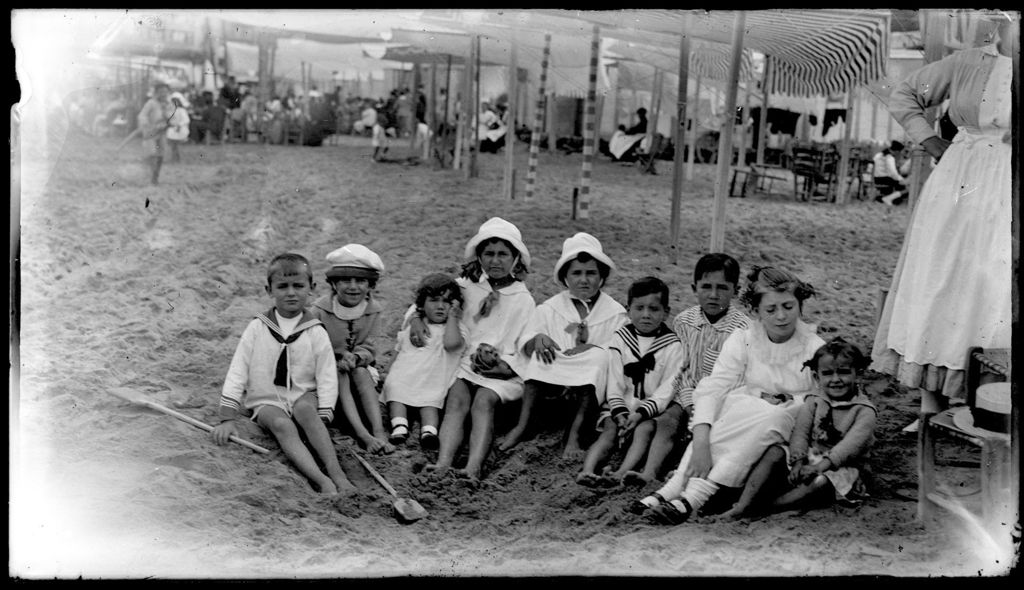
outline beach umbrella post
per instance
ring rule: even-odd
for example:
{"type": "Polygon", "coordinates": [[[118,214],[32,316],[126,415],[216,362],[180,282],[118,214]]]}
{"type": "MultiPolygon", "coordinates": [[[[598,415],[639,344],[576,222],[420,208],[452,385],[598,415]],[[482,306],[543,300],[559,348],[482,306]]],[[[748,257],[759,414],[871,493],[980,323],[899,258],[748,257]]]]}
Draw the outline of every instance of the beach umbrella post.
{"type": "Polygon", "coordinates": [[[683,149],[681,148],[685,134],[687,115],[687,98],[689,70],[689,33],[685,28],[680,38],[680,45],[677,96],[677,121],[674,131],[673,143],[675,147],[673,162],[673,182],[670,223],[670,241],[669,254],[671,263],[676,265],[678,258],[678,247],[681,211],[681,197],[683,178],[683,149]]]}
{"type": "Polygon", "coordinates": [[[506,162],[504,177],[504,193],[507,199],[511,200],[515,198],[514,178],[515,174],[514,164],[515,128],[518,87],[517,43],[514,38],[510,43],[510,59],[508,71],[508,101],[506,113],[507,117],[505,136],[506,162]]]}
{"type": "Polygon", "coordinates": [[[756,163],[763,166],[768,133],[768,124],[769,90],[768,79],[770,64],[770,57],[766,56],[764,64],[764,71],[762,74],[762,102],[759,115],[758,136],[758,143],[756,155],[756,163]]]}
{"type": "Polygon", "coordinates": [[[589,79],[584,118],[584,133],[583,160],[579,190],[578,209],[577,214],[580,219],[588,219],[590,203],[589,194],[595,144],[595,118],[596,87],[600,42],[600,31],[598,25],[593,25],[589,79]]]}
{"type": "Polygon", "coordinates": [[[545,91],[550,54],[551,34],[546,34],[542,58],[537,104],[531,138],[526,185],[524,200],[528,201],[532,199],[536,184],[538,159],[545,105],[545,91]]]}
{"type": "Polygon", "coordinates": [[[694,174],[694,166],[696,155],[696,141],[699,131],[698,118],[700,103],[701,85],[702,83],[701,76],[698,72],[696,79],[695,86],[695,97],[693,109],[693,113],[691,117],[692,122],[687,139],[688,146],[685,173],[685,179],[688,181],[693,180],[694,174]]]}
{"type": "Polygon", "coordinates": [[[724,248],[725,203],[729,172],[732,165],[732,139],[735,114],[736,98],[743,46],[745,19],[745,11],[736,11],[734,19],[729,77],[726,96],[726,115],[720,131],[717,164],[717,173],[714,186],[714,204],[709,252],[722,252],[724,248]]]}

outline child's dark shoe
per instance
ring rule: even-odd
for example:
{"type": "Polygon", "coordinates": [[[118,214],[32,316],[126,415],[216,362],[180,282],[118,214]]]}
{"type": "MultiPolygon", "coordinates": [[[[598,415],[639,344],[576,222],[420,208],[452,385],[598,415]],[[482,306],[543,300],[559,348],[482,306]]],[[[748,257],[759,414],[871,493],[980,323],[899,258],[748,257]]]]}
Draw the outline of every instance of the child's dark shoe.
{"type": "Polygon", "coordinates": [[[397,425],[392,428],[388,441],[393,444],[402,444],[408,439],[409,430],[406,425],[397,425]]]}
{"type": "Polygon", "coordinates": [[[420,439],[420,444],[423,449],[432,451],[439,449],[439,440],[438,435],[430,432],[427,432],[422,435],[420,439]]]}

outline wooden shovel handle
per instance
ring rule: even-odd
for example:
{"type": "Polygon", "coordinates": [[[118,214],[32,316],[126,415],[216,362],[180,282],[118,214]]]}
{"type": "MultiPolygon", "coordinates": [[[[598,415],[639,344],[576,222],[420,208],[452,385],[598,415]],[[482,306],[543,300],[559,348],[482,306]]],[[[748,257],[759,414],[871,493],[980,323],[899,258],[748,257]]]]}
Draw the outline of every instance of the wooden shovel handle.
{"type": "MultiPolygon", "coordinates": [[[[136,404],[144,406],[166,414],[204,430],[209,432],[213,430],[213,427],[205,423],[155,402],[136,396],[127,395],[123,392],[115,391],[110,391],[111,394],[136,404]]],[[[269,454],[270,450],[243,439],[235,435],[230,435],[229,440],[263,454],[269,454]]]]}
{"type": "Polygon", "coordinates": [[[366,460],[353,451],[352,453],[356,458],[370,473],[376,480],[379,483],[393,496],[398,497],[398,493],[366,460]]]}

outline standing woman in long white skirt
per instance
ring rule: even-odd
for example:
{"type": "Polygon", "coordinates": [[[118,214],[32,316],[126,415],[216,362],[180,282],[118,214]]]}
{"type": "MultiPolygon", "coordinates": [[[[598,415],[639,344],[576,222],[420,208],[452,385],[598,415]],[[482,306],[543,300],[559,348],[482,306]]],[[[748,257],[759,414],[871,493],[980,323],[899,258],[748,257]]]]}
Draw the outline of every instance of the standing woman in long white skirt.
{"type": "Polygon", "coordinates": [[[1010,348],[1011,337],[1011,112],[1012,54],[1019,42],[1019,13],[994,12],[981,23],[989,28],[989,45],[962,50],[918,70],[896,86],[890,99],[889,110],[914,142],[919,143],[938,163],[923,187],[908,230],[879,323],[872,352],[872,369],[895,376],[902,385],[920,391],[922,414],[934,414],[964,396],[964,375],[969,347],[1010,348]],[[949,98],[948,114],[959,130],[951,143],[939,137],[925,117],[925,110],[949,98]]]}

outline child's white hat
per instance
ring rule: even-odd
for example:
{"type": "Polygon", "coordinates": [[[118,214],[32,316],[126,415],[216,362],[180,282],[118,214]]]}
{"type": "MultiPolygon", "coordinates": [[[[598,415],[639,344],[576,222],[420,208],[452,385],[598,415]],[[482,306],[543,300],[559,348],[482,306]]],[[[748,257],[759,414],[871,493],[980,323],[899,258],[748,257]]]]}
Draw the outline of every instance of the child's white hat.
{"type": "Polygon", "coordinates": [[[507,241],[518,251],[522,263],[528,270],[531,262],[530,254],[522,240],[520,231],[515,225],[499,217],[492,217],[481,225],[477,234],[470,239],[465,249],[465,260],[471,260],[476,258],[476,248],[480,243],[493,238],[497,238],[507,241]]]}
{"type": "Polygon", "coordinates": [[[554,267],[554,276],[556,283],[566,284],[558,278],[563,266],[574,260],[580,254],[585,252],[598,261],[608,266],[610,271],[616,268],[612,260],[603,251],[601,244],[597,238],[587,233],[580,232],[564,241],[561,255],[554,267]]]}
{"type": "Polygon", "coordinates": [[[326,258],[332,267],[326,271],[327,280],[344,277],[353,277],[377,280],[383,275],[385,268],[381,258],[367,247],[359,244],[348,244],[329,253],[326,258]]]}

